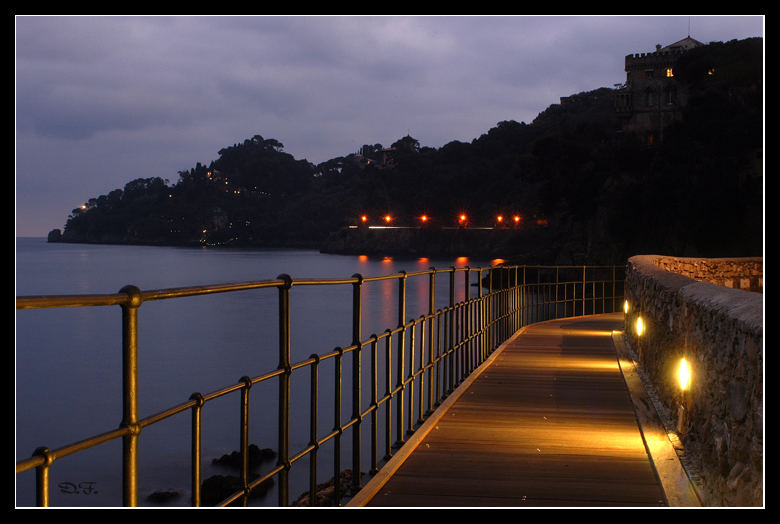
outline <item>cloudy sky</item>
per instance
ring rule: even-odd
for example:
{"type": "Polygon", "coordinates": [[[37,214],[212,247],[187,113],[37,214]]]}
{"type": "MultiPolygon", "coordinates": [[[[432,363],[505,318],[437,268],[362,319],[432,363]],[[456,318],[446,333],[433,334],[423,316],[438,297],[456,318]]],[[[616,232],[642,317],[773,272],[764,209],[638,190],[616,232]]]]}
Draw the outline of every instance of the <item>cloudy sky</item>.
{"type": "Polygon", "coordinates": [[[327,16],[168,17],[69,17],[17,16],[15,20],[16,236],[45,236],[52,228],[62,228],[71,210],[136,178],[158,176],[175,183],[180,171],[217,159],[219,150],[257,134],[283,142],[286,152],[314,163],[355,152],[362,144],[389,144],[409,133],[424,146],[438,148],[453,140],[472,141],[504,119],[529,122],[560,97],[624,82],[624,59],[627,54],[653,51],[656,44],[668,45],[689,35],[704,43],[765,35],[763,16],[578,16],[335,17],[327,16]]]}

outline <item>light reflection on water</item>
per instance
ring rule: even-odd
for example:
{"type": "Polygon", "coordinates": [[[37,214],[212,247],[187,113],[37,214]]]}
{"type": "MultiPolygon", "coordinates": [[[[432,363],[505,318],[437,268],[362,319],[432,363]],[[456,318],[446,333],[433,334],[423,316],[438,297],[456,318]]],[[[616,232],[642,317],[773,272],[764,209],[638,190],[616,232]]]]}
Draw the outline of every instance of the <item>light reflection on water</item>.
{"type": "MultiPolygon", "coordinates": [[[[295,278],[346,278],[358,273],[366,277],[453,267],[490,265],[462,257],[456,260],[406,259],[329,255],[299,250],[225,250],[127,246],[49,244],[43,239],[17,239],[16,295],[114,293],[129,283],[144,290],[271,279],[284,272],[295,278]]],[[[97,307],[16,311],[16,459],[26,458],[42,444],[53,449],[117,427],[121,421],[121,329],[119,308],[97,307]]],[[[187,400],[192,392],[207,393],[236,382],[244,375],[258,376],[278,365],[278,291],[271,288],[143,303],[139,311],[139,410],[142,418],[187,400]]],[[[293,363],[351,344],[351,285],[295,286],[290,290],[293,363]]],[[[115,442],[57,461],[52,469],[52,506],[121,506],[121,442],[115,442]]],[[[145,429],[140,437],[141,505],[149,492],[176,488],[184,494],[174,504],[189,505],[189,415],[184,414],[145,429]]],[[[203,476],[228,473],[210,464],[211,459],[237,449],[239,405],[236,395],[207,404],[203,412],[203,476]]],[[[363,284],[361,340],[398,326],[398,280],[383,280],[363,284]]],[[[253,385],[250,419],[252,440],[262,447],[277,447],[277,382],[253,385]]],[[[308,444],[309,373],[293,374],[293,404],[304,406],[290,428],[292,453],[308,444]]],[[[320,435],[333,429],[332,384],[334,361],[325,361],[320,369],[320,435]]],[[[407,278],[407,321],[429,312],[428,275],[407,278]]],[[[34,506],[34,471],[17,475],[17,506],[34,506]]],[[[449,304],[449,274],[437,274],[435,308],[449,304]]],[[[322,446],[321,482],[331,477],[332,447],[322,446]]],[[[464,299],[463,272],[457,274],[455,300],[464,299]]],[[[274,490],[255,504],[276,505],[274,490]]],[[[294,498],[307,489],[305,479],[290,490],[294,498]]],[[[344,421],[350,417],[349,399],[344,397],[342,412],[344,421]]],[[[307,464],[298,467],[306,474],[307,464]]]]}

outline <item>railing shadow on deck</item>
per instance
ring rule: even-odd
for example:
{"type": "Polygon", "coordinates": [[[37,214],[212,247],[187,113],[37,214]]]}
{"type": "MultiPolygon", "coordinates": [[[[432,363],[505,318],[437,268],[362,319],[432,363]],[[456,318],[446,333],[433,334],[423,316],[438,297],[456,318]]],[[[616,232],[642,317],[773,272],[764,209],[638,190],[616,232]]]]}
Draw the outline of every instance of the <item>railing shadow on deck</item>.
{"type": "Polygon", "coordinates": [[[100,306],[120,306],[122,319],[123,403],[122,421],[119,427],[55,449],[38,447],[31,457],[16,462],[16,475],[35,469],[36,506],[50,506],[50,471],[58,459],[122,438],[122,505],[137,507],[140,477],[138,463],[139,435],[149,426],[180,414],[191,414],[191,506],[202,506],[202,411],[205,404],[234,393],[240,397],[240,487],[216,505],[247,504],[252,491],[273,479],[278,486],[278,506],[291,506],[289,473],[294,465],[308,458],[308,505],[317,505],[318,452],[326,442],[333,445],[333,506],[359,491],[364,479],[376,473],[447,396],[503,342],[524,325],[544,320],[618,311],[623,305],[624,266],[522,266],[447,268],[366,278],[358,274],[342,279],[294,279],[284,274],[272,280],[144,291],[129,285],[114,294],[16,297],[16,309],[100,306]],[[206,394],[193,393],[187,401],[142,418],[138,411],[138,310],[145,302],[274,287],[278,293],[279,366],[257,377],[244,376],[237,382],[206,394]],[[349,345],[291,363],[290,338],[290,289],[295,286],[327,286],[352,285],[352,331],[349,345]],[[278,437],[275,466],[259,477],[249,475],[249,411],[252,385],[273,380],[278,382],[278,437]],[[398,324],[366,339],[361,331],[362,319],[361,288],[380,281],[397,281],[398,324]],[[320,370],[323,362],[333,360],[334,428],[325,434],[318,434],[320,370]],[[407,280],[428,277],[428,312],[418,318],[407,319],[407,280]],[[309,371],[310,397],[308,406],[291,406],[291,375],[309,371]],[[290,450],[290,418],[309,417],[310,441],[302,449],[290,450]],[[448,276],[449,304],[435,309],[437,276],[448,276]],[[456,303],[457,273],[462,273],[463,300],[456,303]],[[342,399],[351,404],[351,416],[343,423],[342,399]],[[356,473],[342,485],[342,473],[345,467],[356,473]],[[341,458],[342,448],[349,448],[350,457],[341,458]],[[364,365],[370,370],[364,377],[364,365]]]}

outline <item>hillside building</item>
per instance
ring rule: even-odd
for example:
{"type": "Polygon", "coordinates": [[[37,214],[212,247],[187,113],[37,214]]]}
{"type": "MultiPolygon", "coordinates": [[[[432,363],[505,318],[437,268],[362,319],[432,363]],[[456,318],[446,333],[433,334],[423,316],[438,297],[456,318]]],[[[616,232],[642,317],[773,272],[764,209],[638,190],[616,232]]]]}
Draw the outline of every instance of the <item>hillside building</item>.
{"type": "Polygon", "coordinates": [[[623,121],[623,131],[639,134],[644,137],[648,146],[663,139],[663,129],[680,117],[680,110],[687,102],[687,92],[675,77],[675,68],[678,58],[689,50],[704,45],[689,36],[679,41],[664,47],[657,45],[655,52],[633,54],[625,56],[626,83],[618,88],[616,94],[616,111],[623,121]]]}

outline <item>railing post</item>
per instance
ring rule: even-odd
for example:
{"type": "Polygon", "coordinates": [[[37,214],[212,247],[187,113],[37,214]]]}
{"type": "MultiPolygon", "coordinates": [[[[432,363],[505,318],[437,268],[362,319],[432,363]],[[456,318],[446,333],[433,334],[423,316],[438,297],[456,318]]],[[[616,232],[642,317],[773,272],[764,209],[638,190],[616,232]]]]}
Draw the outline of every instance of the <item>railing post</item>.
{"type": "Polygon", "coordinates": [[[352,328],[352,344],[356,346],[352,360],[352,417],[355,422],[353,427],[352,464],[352,486],[356,492],[360,488],[361,465],[361,350],[361,288],[364,278],[359,274],[355,274],[351,277],[358,279],[353,284],[353,305],[352,328]]]}
{"type": "Polygon", "coordinates": [[[370,474],[375,474],[378,470],[377,466],[378,462],[378,404],[378,338],[376,334],[372,334],[370,338],[371,356],[371,382],[370,401],[372,409],[371,414],[371,463],[370,474]]]}
{"type": "Polygon", "coordinates": [[[408,400],[409,404],[407,428],[407,433],[411,435],[414,430],[414,421],[413,417],[414,413],[414,362],[415,357],[416,329],[417,321],[412,318],[411,325],[409,351],[409,372],[408,376],[409,380],[408,400]]]}
{"type": "Polygon", "coordinates": [[[196,402],[192,409],[191,434],[192,443],[191,446],[191,504],[195,507],[199,507],[201,503],[201,455],[202,451],[201,446],[201,413],[204,402],[204,398],[202,394],[198,393],[193,393],[190,397],[191,400],[195,400],[196,402]]]}
{"type": "Polygon", "coordinates": [[[541,282],[541,270],[540,266],[535,266],[536,276],[534,300],[535,321],[538,322],[543,320],[542,309],[544,301],[543,296],[543,290],[541,282]]]}
{"type": "Polygon", "coordinates": [[[243,507],[248,505],[249,493],[248,487],[249,479],[249,391],[252,385],[251,379],[247,376],[242,376],[239,381],[245,385],[241,388],[240,403],[240,456],[241,460],[240,471],[240,475],[241,487],[243,491],[242,502],[243,507]]]}
{"type": "Polygon", "coordinates": [[[494,311],[493,280],[493,275],[494,271],[491,267],[488,271],[488,317],[487,315],[488,323],[488,336],[489,352],[492,352],[495,346],[494,343],[494,330],[493,325],[494,317],[493,319],[494,311]]]}
{"type": "Polygon", "coordinates": [[[318,383],[320,356],[315,353],[309,356],[313,361],[310,372],[310,444],[313,448],[309,464],[309,499],[310,507],[314,507],[316,502],[317,468],[317,457],[319,446],[317,438],[318,416],[318,383]]]}
{"type": "Polygon", "coordinates": [[[616,301],[616,266],[612,265],[612,308],[611,312],[615,312],[616,308],[615,299],[616,301]]]}
{"type": "Polygon", "coordinates": [[[129,429],[129,433],[123,437],[123,506],[137,507],[138,487],[138,437],[140,430],[138,423],[138,307],[142,304],[141,290],[135,286],[125,286],[119,292],[128,294],[130,300],[126,303],[121,305],[122,311],[123,382],[123,415],[122,426],[129,429]]]}
{"type": "Polygon", "coordinates": [[[405,441],[404,422],[404,397],[405,382],[404,378],[405,358],[405,327],[406,305],[406,272],[401,270],[401,276],[399,279],[398,302],[398,326],[400,330],[399,334],[398,349],[398,387],[399,389],[397,403],[397,444],[401,444],[405,441]]]}
{"type": "Polygon", "coordinates": [[[483,296],[482,273],[482,267],[478,271],[478,308],[477,312],[478,316],[478,327],[477,331],[479,335],[477,341],[479,347],[480,361],[481,362],[485,360],[487,356],[485,345],[484,320],[484,301],[483,296]]]}
{"type": "Polygon", "coordinates": [[[522,296],[522,306],[523,310],[522,319],[522,324],[523,326],[527,325],[528,321],[527,311],[528,309],[527,299],[526,272],[526,264],[523,267],[523,273],[522,296]]]}
{"type": "Polygon", "coordinates": [[[449,389],[451,392],[454,388],[455,380],[455,371],[454,367],[456,355],[454,351],[455,345],[455,319],[456,315],[455,310],[455,267],[451,266],[451,271],[449,277],[449,323],[448,328],[449,334],[449,338],[447,351],[449,356],[448,360],[449,384],[449,389]]]}
{"type": "Polygon", "coordinates": [[[289,459],[289,416],[291,360],[290,337],[290,317],[289,292],[292,285],[292,278],[286,274],[282,274],[276,277],[284,283],[278,287],[279,293],[278,309],[279,353],[279,369],[284,370],[279,376],[279,401],[278,424],[278,464],[283,467],[279,474],[278,501],[281,507],[287,506],[289,499],[289,484],[288,480],[290,464],[289,459]]]}
{"type": "Polygon", "coordinates": [[[342,414],[341,406],[342,402],[342,361],[344,352],[342,348],[337,346],[334,350],[337,354],[335,358],[334,373],[334,430],[335,434],[334,439],[333,464],[334,502],[337,506],[340,498],[341,486],[340,488],[341,476],[341,439],[343,431],[341,422],[342,414]]]}
{"type": "Polygon", "coordinates": [[[471,371],[471,344],[469,329],[470,325],[469,318],[470,320],[469,309],[470,311],[469,299],[470,267],[466,265],[464,273],[464,297],[463,318],[461,330],[462,338],[465,342],[462,351],[461,349],[462,356],[461,375],[464,376],[471,371]]]}
{"type": "Polygon", "coordinates": [[[385,329],[385,373],[386,385],[385,396],[389,399],[385,404],[385,449],[386,453],[383,459],[387,460],[391,457],[392,439],[392,399],[391,395],[392,385],[392,329],[385,329]]]}
{"type": "Polygon", "coordinates": [[[584,316],[586,313],[586,266],[583,266],[582,281],[582,315],[584,316]]]}
{"type": "Polygon", "coordinates": [[[519,295],[518,292],[518,267],[515,266],[511,268],[510,278],[511,286],[511,322],[510,336],[516,332],[519,328],[518,315],[519,295]]]}
{"type": "Polygon", "coordinates": [[[430,318],[429,327],[429,360],[428,383],[428,413],[433,412],[434,382],[434,324],[438,323],[434,317],[435,305],[435,281],[436,271],[434,267],[430,267],[431,272],[429,276],[429,307],[428,309],[430,318]]]}
{"type": "Polygon", "coordinates": [[[556,266],[555,283],[555,318],[559,318],[559,268],[560,267],[556,266]]]}
{"type": "Polygon", "coordinates": [[[36,467],[36,507],[47,507],[50,505],[49,488],[49,472],[52,461],[49,448],[45,447],[39,447],[34,451],[33,455],[43,457],[45,463],[36,467]]]}

